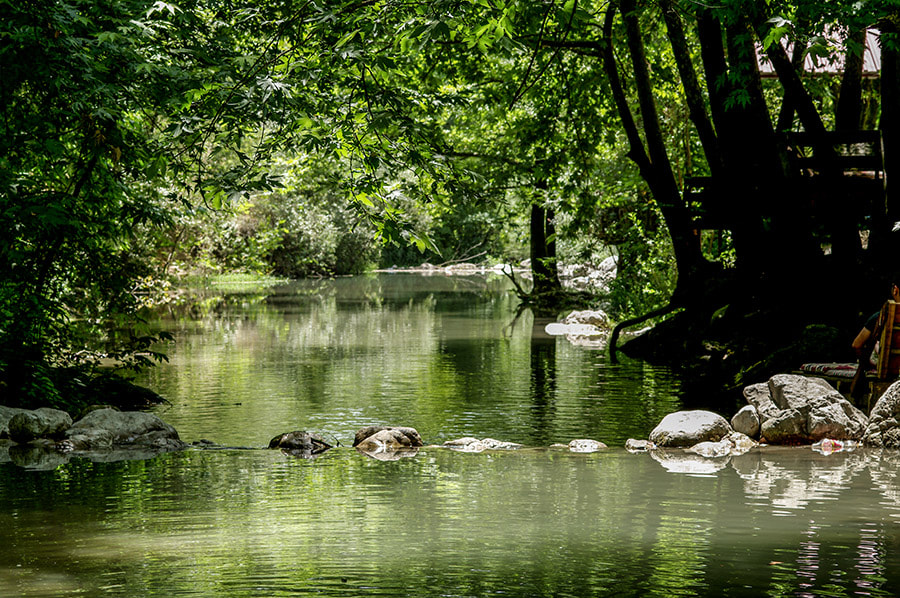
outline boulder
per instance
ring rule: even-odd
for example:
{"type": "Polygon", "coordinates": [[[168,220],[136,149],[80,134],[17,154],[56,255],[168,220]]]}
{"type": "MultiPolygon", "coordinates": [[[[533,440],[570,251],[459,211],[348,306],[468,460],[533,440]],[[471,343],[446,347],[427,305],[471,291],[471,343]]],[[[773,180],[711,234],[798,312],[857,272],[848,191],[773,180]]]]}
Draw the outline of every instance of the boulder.
{"type": "Polygon", "coordinates": [[[729,423],[721,416],[709,411],[697,410],[693,411],[682,411],[668,414],[650,434],[649,441],[660,447],[689,447],[705,441],[717,442],[733,431],[729,423]]]}
{"type": "Polygon", "coordinates": [[[8,434],[10,439],[17,443],[23,444],[42,438],[57,438],[62,436],[73,424],[71,416],[64,411],[50,408],[40,408],[33,411],[24,411],[16,414],[8,421],[8,434]]]}
{"type": "Polygon", "coordinates": [[[758,437],[761,425],[759,414],[754,406],[747,404],[732,417],[730,424],[734,430],[752,438],[758,437]]]}
{"type": "Polygon", "coordinates": [[[304,431],[291,431],[293,432],[284,433],[271,439],[268,448],[273,449],[281,449],[292,453],[316,455],[323,452],[333,447],[328,444],[317,434],[304,431]]]}
{"type": "Polygon", "coordinates": [[[19,413],[30,411],[25,409],[2,406],[0,406],[0,439],[4,438],[8,438],[8,424],[12,417],[19,413]]]}
{"type": "Polygon", "coordinates": [[[743,394],[749,405],[755,409],[761,421],[775,416],[780,410],[771,399],[771,392],[768,383],[757,383],[744,388],[743,394]]]}
{"type": "Polygon", "coordinates": [[[65,439],[56,444],[56,448],[62,452],[106,450],[123,447],[131,447],[139,449],[135,454],[150,455],[184,448],[184,444],[179,438],[176,430],[155,415],[143,412],[122,412],[111,409],[100,409],[91,412],[71,426],[64,434],[65,439]]]}
{"type": "Polygon", "coordinates": [[[389,432],[389,434],[383,434],[377,438],[372,440],[372,445],[377,445],[394,446],[395,448],[410,447],[421,447],[425,445],[416,429],[409,427],[381,426],[368,426],[358,430],[355,436],[353,446],[358,447],[366,441],[376,435],[382,432],[389,432]]]}
{"type": "Polygon", "coordinates": [[[868,424],[862,438],[864,443],[871,446],[887,448],[900,448],[900,408],[900,380],[889,386],[879,399],[871,410],[868,424]]]}
{"type": "Polygon", "coordinates": [[[744,396],[760,416],[760,435],[770,444],[811,444],[825,438],[841,440],[861,439],[866,430],[869,419],[823,379],[788,374],[780,374],[772,377],[766,384],[756,384],[744,389],[744,396]]]}

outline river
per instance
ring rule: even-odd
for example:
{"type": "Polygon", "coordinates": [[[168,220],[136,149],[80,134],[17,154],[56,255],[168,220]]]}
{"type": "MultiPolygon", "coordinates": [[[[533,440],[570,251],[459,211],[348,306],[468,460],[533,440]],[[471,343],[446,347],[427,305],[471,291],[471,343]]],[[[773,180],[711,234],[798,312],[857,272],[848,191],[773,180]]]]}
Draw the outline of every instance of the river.
{"type": "Polygon", "coordinates": [[[75,459],[48,472],[0,462],[0,596],[437,596],[892,596],[900,593],[900,452],[861,449],[824,455],[805,447],[756,449],[741,457],[691,461],[684,453],[630,454],[622,448],[627,438],[644,438],[660,419],[689,400],[673,372],[637,362],[610,364],[605,353],[547,336],[528,311],[516,316],[517,301],[502,277],[383,274],[259,287],[216,288],[197,293],[192,303],[163,310],[152,326],[174,332],[177,342],[165,348],[171,359],[140,380],[171,400],[156,411],[188,441],[211,440],[215,449],[195,447],[149,460],[107,463],[75,459]],[[398,461],[379,461],[349,448],[357,428],[374,424],[414,426],[429,445],[468,435],[523,443],[524,449],[508,452],[461,453],[431,446],[398,461]],[[338,446],[312,460],[264,449],[274,435],[297,429],[315,431],[338,446]],[[584,455],[547,447],[577,438],[593,438],[609,444],[609,450],[584,455]]]}

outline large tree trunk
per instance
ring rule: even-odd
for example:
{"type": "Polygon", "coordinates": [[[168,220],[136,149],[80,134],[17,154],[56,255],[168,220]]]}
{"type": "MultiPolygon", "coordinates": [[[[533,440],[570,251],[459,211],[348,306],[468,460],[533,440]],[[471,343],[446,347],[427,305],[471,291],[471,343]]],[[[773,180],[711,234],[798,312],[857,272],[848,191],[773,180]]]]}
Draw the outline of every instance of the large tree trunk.
{"type": "Polygon", "coordinates": [[[705,262],[700,247],[699,238],[686,205],[677,186],[668,156],[663,135],[661,130],[634,0],[622,0],[620,7],[629,48],[646,143],[646,151],[634,126],[634,120],[624,96],[611,48],[612,7],[608,10],[604,31],[606,42],[604,55],[605,69],[617,95],[616,104],[625,127],[632,130],[628,136],[631,146],[629,155],[638,165],[662,213],[672,240],[674,252],[679,274],[675,295],[680,296],[690,288],[705,262]]]}

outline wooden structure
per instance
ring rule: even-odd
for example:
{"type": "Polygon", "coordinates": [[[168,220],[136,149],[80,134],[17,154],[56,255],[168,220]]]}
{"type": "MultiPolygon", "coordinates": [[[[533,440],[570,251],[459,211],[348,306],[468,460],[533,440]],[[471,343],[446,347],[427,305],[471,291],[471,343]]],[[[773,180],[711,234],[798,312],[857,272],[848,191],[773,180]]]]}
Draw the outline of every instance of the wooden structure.
{"type": "Polygon", "coordinates": [[[900,304],[889,300],[882,309],[880,319],[881,333],[878,340],[877,356],[875,374],[875,380],[892,380],[900,377],[900,304]]]}
{"type": "MultiPolygon", "coordinates": [[[[881,133],[876,130],[856,131],[827,131],[822,133],[790,132],[781,137],[787,152],[790,175],[788,180],[795,197],[801,198],[813,226],[818,226],[825,239],[856,235],[858,245],[858,230],[870,228],[873,224],[886,217],[884,162],[881,133]]],[[[683,196],[697,230],[729,230],[734,228],[736,215],[732,203],[733,189],[729,188],[727,181],[721,181],[709,176],[699,177],[685,177],[683,187],[683,196]]]]}
{"type": "MultiPolygon", "coordinates": [[[[857,396],[865,396],[867,401],[866,412],[870,410],[873,397],[877,399],[888,386],[900,378],[900,304],[893,301],[887,301],[882,308],[874,333],[877,335],[874,356],[874,367],[858,380],[857,384],[864,384],[868,387],[865,392],[857,396]]],[[[858,366],[856,363],[824,363],[820,364],[805,364],[795,373],[807,376],[822,378],[830,382],[839,392],[849,397],[858,366]]]]}

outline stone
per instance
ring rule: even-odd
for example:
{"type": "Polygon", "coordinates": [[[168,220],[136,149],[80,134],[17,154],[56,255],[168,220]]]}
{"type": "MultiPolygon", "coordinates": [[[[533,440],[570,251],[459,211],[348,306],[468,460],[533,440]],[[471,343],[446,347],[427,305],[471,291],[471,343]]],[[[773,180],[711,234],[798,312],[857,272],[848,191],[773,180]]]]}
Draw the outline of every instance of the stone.
{"type": "Polygon", "coordinates": [[[806,440],[806,416],[797,410],[785,410],[778,413],[762,422],[760,432],[761,437],[769,444],[803,444],[806,440]]]}
{"type": "Polygon", "coordinates": [[[396,436],[396,441],[400,446],[415,447],[425,446],[419,434],[415,428],[408,427],[386,426],[367,426],[357,431],[355,435],[353,446],[355,447],[359,445],[364,441],[377,433],[385,430],[390,431],[396,431],[401,436],[396,436]],[[399,437],[405,437],[406,441],[399,437]]]}
{"type": "Polygon", "coordinates": [[[422,445],[420,444],[415,444],[411,437],[399,429],[381,429],[363,440],[353,445],[357,448],[366,451],[385,451],[414,448],[422,445]]]}
{"type": "Polygon", "coordinates": [[[122,412],[111,409],[99,409],[91,412],[73,424],[64,434],[65,439],[56,444],[57,449],[63,452],[80,451],[94,451],[126,446],[140,449],[137,454],[155,454],[184,448],[185,444],[179,439],[177,431],[154,414],[131,411],[122,412]]]}
{"type": "Polygon", "coordinates": [[[479,439],[472,437],[464,437],[456,439],[445,441],[442,446],[463,452],[480,452],[486,449],[483,443],[479,439]]]}
{"type": "Polygon", "coordinates": [[[497,440],[492,438],[486,438],[481,440],[481,442],[487,450],[515,450],[521,448],[521,444],[510,442],[497,440]]]}
{"type": "Polygon", "coordinates": [[[770,395],[773,403],[781,410],[788,410],[793,409],[804,410],[815,400],[825,396],[831,396],[840,399],[844,398],[828,382],[820,378],[786,374],[778,374],[770,378],[767,384],[770,390],[770,395]]]}
{"type": "Polygon", "coordinates": [[[726,437],[727,441],[731,443],[733,447],[731,454],[733,456],[744,454],[753,448],[759,446],[759,443],[752,438],[745,434],[737,431],[734,431],[726,437]]]}
{"type": "Polygon", "coordinates": [[[8,438],[8,424],[14,415],[30,411],[25,409],[2,406],[0,406],[0,439],[4,438],[8,438]]]}
{"type": "Polygon", "coordinates": [[[726,439],[715,442],[706,441],[699,443],[685,450],[704,457],[713,458],[729,456],[734,446],[726,439]]]}
{"type": "Polygon", "coordinates": [[[717,442],[733,431],[729,423],[721,416],[709,411],[695,410],[693,411],[680,411],[667,415],[650,434],[649,441],[660,447],[689,447],[704,441],[717,442]]]}
{"type": "Polygon", "coordinates": [[[315,454],[323,452],[333,447],[327,443],[317,434],[304,431],[293,431],[276,436],[271,440],[267,448],[274,449],[280,449],[291,452],[315,454]]]}
{"type": "Polygon", "coordinates": [[[64,411],[50,408],[40,408],[33,411],[26,411],[15,414],[8,422],[8,434],[10,439],[18,443],[27,443],[40,438],[59,438],[72,426],[72,417],[64,411]]]}
{"type": "Polygon", "coordinates": [[[757,383],[744,388],[743,395],[749,404],[755,408],[761,421],[775,416],[780,410],[771,399],[771,392],[767,383],[757,383]]]}
{"type": "Polygon", "coordinates": [[[760,431],[760,419],[759,414],[754,406],[748,404],[739,410],[732,418],[730,423],[733,429],[749,437],[754,438],[758,436],[760,431]]]}
{"type": "Polygon", "coordinates": [[[485,450],[515,450],[521,448],[521,444],[496,440],[492,438],[479,439],[472,437],[463,437],[461,438],[447,441],[443,443],[444,447],[449,448],[463,452],[481,452],[485,450]]]}
{"type": "Polygon", "coordinates": [[[608,448],[606,444],[592,439],[576,439],[569,442],[567,446],[571,452],[588,453],[596,452],[608,448]]]}
{"type": "Polygon", "coordinates": [[[900,448],[900,401],[900,380],[889,386],[879,399],[871,410],[868,424],[861,440],[867,445],[892,449],[900,448]]]}
{"type": "Polygon", "coordinates": [[[790,374],[780,374],[772,377],[766,384],[756,384],[744,389],[744,396],[760,415],[760,437],[770,444],[811,444],[825,438],[844,440],[858,440],[865,434],[869,421],[865,414],[851,404],[825,380],[790,374]]]}
{"type": "Polygon", "coordinates": [[[648,440],[629,439],[625,442],[625,449],[632,453],[639,452],[644,452],[657,449],[656,445],[648,440]]]}
{"type": "Polygon", "coordinates": [[[709,458],[715,458],[729,456],[742,455],[759,444],[744,434],[736,431],[729,434],[719,441],[715,442],[705,441],[691,447],[686,451],[709,458]]]}

